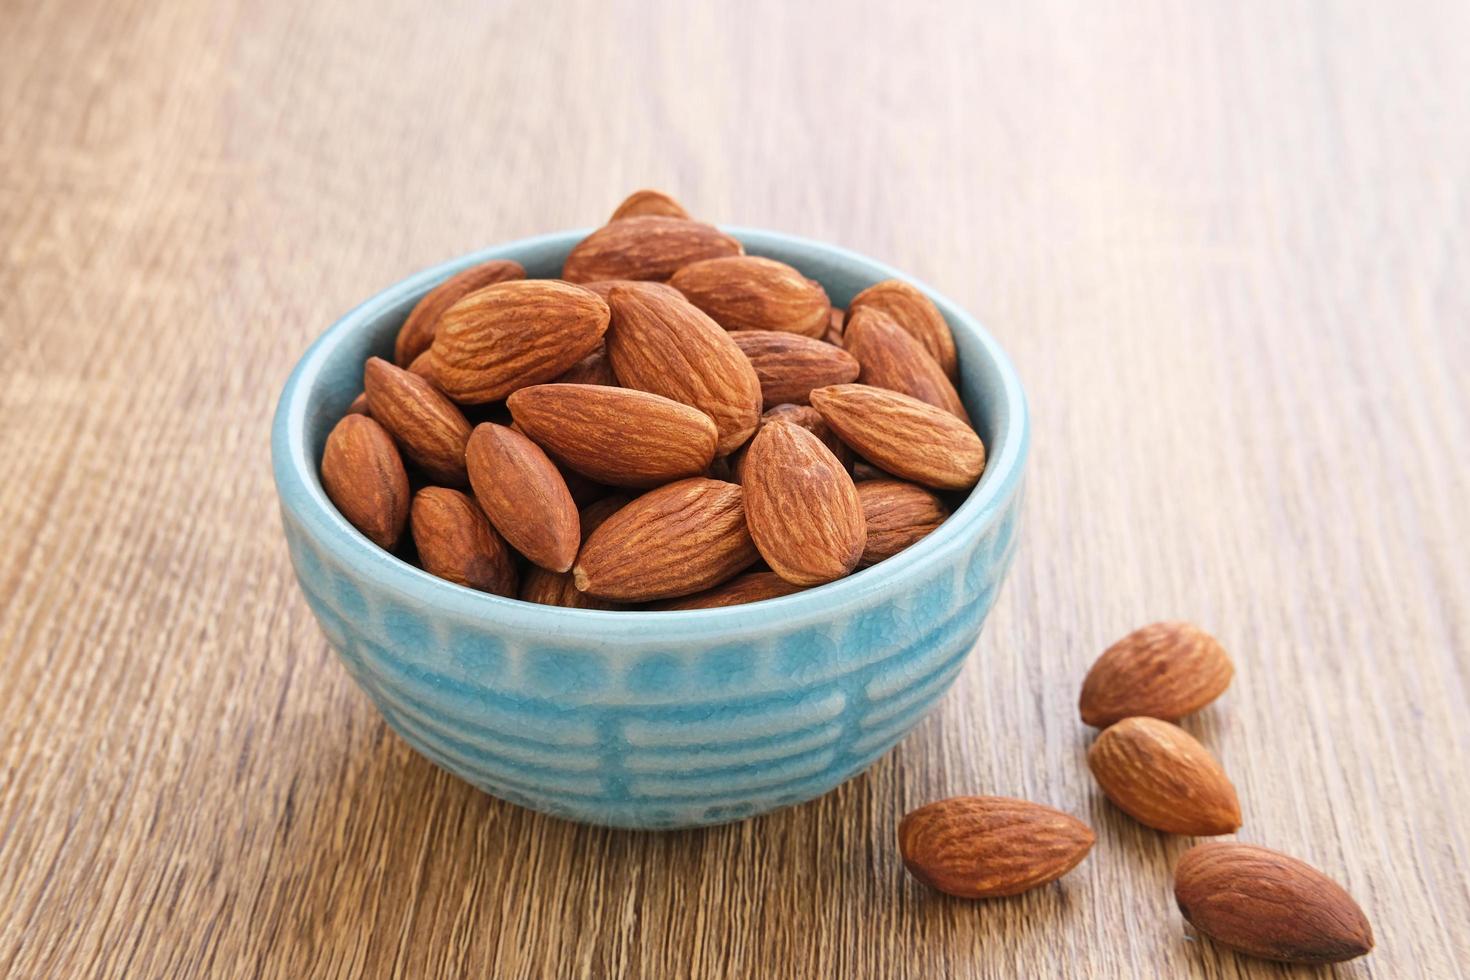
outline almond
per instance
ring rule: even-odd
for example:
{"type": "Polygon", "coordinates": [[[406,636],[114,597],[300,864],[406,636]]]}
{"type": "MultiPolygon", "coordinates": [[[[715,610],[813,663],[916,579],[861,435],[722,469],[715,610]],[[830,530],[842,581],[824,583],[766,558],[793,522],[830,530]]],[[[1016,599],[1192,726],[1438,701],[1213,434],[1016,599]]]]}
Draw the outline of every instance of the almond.
{"type": "Polygon", "coordinates": [[[434,357],[433,381],[454,400],[462,403],[479,404],[499,400],[518,388],[552,380],[597,348],[609,323],[609,307],[599,296],[581,287],[554,280],[525,280],[501,283],[470,293],[459,300],[443,314],[430,349],[434,357]]]}
{"type": "Polygon", "coordinates": [[[347,409],[345,414],[358,414],[371,416],[371,412],[367,400],[365,392],[357,395],[347,409]]]}
{"type": "Polygon", "coordinates": [[[717,432],[713,421],[699,410],[650,392],[594,385],[552,384],[521,388],[506,401],[518,427],[560,463],[596,481],[615,486],[652,487],[704,472],[714,457],[717,432]]]}
{"type": "Polygon", "coordinates": [[[1267,848],[1231,842],[1209,842],[1195,846],[1183,855],[1175,871],[1175,898],[1182,914],[1199,932],[1228,947],[1258,957],[1285,962],[1314,964],[1342,962],[1368,953],[1374,946],[1373,931],[1361,908],[1341,886],[1308,864],[1267,848]]]}
{"type": "Polygon", "coordinates": [[[617,387],[618,383],[613,373],[604,348],[600,348],[582,359],[554,380],[557,383],[599,385],[617,387]]]}
{"type": "Polygon", "coordinates": [[[1011,897],[1060,878],[1087,857],[1096,837],[1087,825],[1068,814],[1037,803],[1011,798],[987,796],[983,797],[956,797],[931,803],[907,814],[900,823],[898,834],[904,865],[914,877],[946,894],[964,898],[1011,897]]]}
{"type": "Polygon", "coordinates": [[[873,479],[857,484],[856,489],[862,508],[867,530],[867,540],[859,565],[866,566],[878,563],[904,550],[938,528],[948,517],[948,510],[940,499],[928,490],[907,482],[889,479],[873,479]]]}
{"type": "Polygon", "coordinates": [[[468,485],[464,454],[471,427],[460,410],[427,380],[374,356],[366,361],[364,377],[367,399],[373,415],[393,436],[407,457],[421,468],[433,482],[459,487],[468,485]]]}
{"type": "Polygon", "coordinates": [[[668,282],[725,329],[784,331],[819,339],[830,324],[830,302],[823,287],[787,264],[758,256],[736,255],[690,263],[673,274],[668,282]]]}
{"type": "Polygon", "coordinates": [[[583,284],[588,289],[596,293],[606,301],[610,296],[612,289],[621,286],[634,289],[643,289],[658,293],[669,298],[687,302],[682,293],[665,283],[653,281],[640,281],[628,279],[608,279],[606,280],[597,280],[583,284]]]}
{"type": "Polygon", "coordinates": [[[577,509],[560,473],[544,452],[525,436],[509,428],[485,422],[474,429],[466,450],[469,478],[477,501],[500,534],[519,552],[534,563],[554,571],[567,571],[575,560],[580,540],[577,509]]]}
{"type": "Polygon", "coordinates": [[[525,271],[520,263],[510,260],[491,260],[455,274],[427,293],[412,310],[400,329],[395,342],[394,361],[404,368],[430,347],[439,321],[445,311],[461,298],[471,292],[499,282],[525,279],[525,271]]]}
{"type": "Polygon", "coordinates": [[[942,314],[931,300],[919,289],[901,280],[890,279],[865,289],[852,300],[847,309],[848,321],[858,310],[865,307],[877,309],[889,315],[903,329],[920,341],[952,381],[957,378],[957,354],[952,334],[942,314]]]}
{"type": "Polygon", "coordinates": [[[971,427],[951,414],[905,394],[859,384],[845,384],[813,390],[810,401],[843,441],[876,465],[895,476],[938,489],[963,490],[977,483],[985,467],[985,446],[971,427]]]}
{"type": "Polygon", "coordinates": [[[845,328],[843,345],[861,367],[860,381],[865,384],[901,392],[947,411],[969,424],[970,419],[956,390],[940,366],[918,340],[898,326],[892,318],[876,308],[862,307],[854,311],[845,328]]]}
{"type": "Polygon", "coordinates": [[[572,248],[563,265],[563,279],[576,283],[607,279],[624,279],[666,281],[683,266],[704,259],[744,253],[740,242],[711,225],[680,218],[656,215],[645,215],[619,219],[599,228],[572,248]]]}
{"type": "Polygon", "coordinates": [[[1216,639],[1189,622],[1160,622],[1138,629],[1110,646],[1093,665],[1084,682],[1079,703],[1083,723],[1102,728],[1130,716],[1146,716],[1172,721],[1199,710],[1219,697],[1230,684],[1235,669],[1227,653],[1216,639]]]}
{"type": "Polygon", "coordinates": [[[840,308],[833,307],[830,312],[829,321],[822,336],[823,341],[838,347],[845,347],[844,334],[846,311],[840,308]]]}
{"type": "Polygon", "coordinates": [[[764,404],[773,405],[784,403],[805,404],[813,388],[851,382],[859,376],[859,362],[846,351],[815,339],[792,333],[764,330],[743,330],[731,334],[732,339],[750,361],[759,380],[764,404]]]}
{"type": "Polygon", "coordinates": [[[399,540],[408,516],[410,496],[407,474],[398,450],[386,429],[369,415],[348,414],[339,421],[327,437],[321,465],[321,479],[325,492],[348,522],[383,549],[391,550],[399,540]]]}
{"type": "Polygon", "coordinates": [[[741,575],[723,584],[697,594],[656,604],[655,609],[666,611],[673,611],[723,607],[751,603],[792,594],[803,591],[803,587],[788,582],[773,572],[754,572],[741,575]]]}
{"type": "Polygon", "coordinates": [[[715,453],[723,455],[742,445],[756,428],[762,408],[760,383],[753,367],[729,334],[692,305],[649,290],[621,288],[614,288],[608,301],[614,315],[607,339],[608,355],[616,377],[624,387],[648,391],[699,409],[714,420],[719,434],[715,453]]]}
{"type": "Polygon", "coordinates": [[[517,594],[517,576],[514,556],[474,500],[457,490],[440,487],[424,487],[412,500],[410,523],[414,542],[423,568],[435,576],[481,591],[511,597],[517,594]]]}
{"type": "Polygon", "coordinates": [[[768,565],[783,578],[795,584],[807,586],[830,582],[853,571],[865,549],[866,531],[861,504],[850,476],[827,447],[814,434],[790,422],[777,420],[763,426],[752,442],[743,464],[746,515],[752,539],[768,565]]]}
{"type": "MultiPolygon", "coordinates": [[[[784,420],[800,426],[813,434],[827,446],[845,469],[851,464],[852,458],[851,450],[839,439],[816,410],[807,405],[786,403],[775,405],[765,411],[760,420],[761,427],[775,420],[784,420]]],[[[744,460],[748,450],[748,444],[729,456],[731,476],[735,482],[742,482],[744,460]]]]}
{"type": "Polygon", "coordinates": [[[1166,832],[1197,836],[1212,836],[1234,832],[1241,824],[1240,808],[1234,787],[1214,757],[1197,740],[1173,724],[1153,718],[1138,717],[1122,720],[1103,731],[1088,751],[1088,764],[1097,782],[1112,802],[1144,825],[1166,832]]]}
{"type": "Polygon", "coordinates": [[[642,189],[634,192],[624,199],[611,216],[609,222],[631,217],[653,215],[685,219],[690,216],[677,201],[665,193],[651,189],[642,189]]]}
{"type": "Polygon", "coordinates": [[[432,349],[428,349],[416,356],[407,368],[409,372],[423,378],[431,383],[435,383],[436,361],[432,349]]]}
{"type": "Polygon", "coordinates": [[[893,479],[892,475],[884,471],[865,460],[858,458],[854,458],[851,468],[855,482],[886,479],[893,479]]]}
{"type": "MultiPolygon", "coordinates": [[[[519,598],[528,602],[572,608],[607,610],[618,608],[618,604],[586,594],[577,589],[571,572],[556,572],[532,565],[524,577],[519,598]]],[[[583,507],[580,511],[581,538],[583,542],[611,515],[629,503],[629,498],[615,495],[598,500],[583,507]]]]}
{"type": "Polygon", "coordinates": [[[678,481],[644,494],[608,518],[585,542],[573,571],[577,589],[600,597],[625,601],[643,601],[688,595],[716,586],[753,564],[759,557],[747,529],[742,489],[736,485],[700,477],[678,481]]]}

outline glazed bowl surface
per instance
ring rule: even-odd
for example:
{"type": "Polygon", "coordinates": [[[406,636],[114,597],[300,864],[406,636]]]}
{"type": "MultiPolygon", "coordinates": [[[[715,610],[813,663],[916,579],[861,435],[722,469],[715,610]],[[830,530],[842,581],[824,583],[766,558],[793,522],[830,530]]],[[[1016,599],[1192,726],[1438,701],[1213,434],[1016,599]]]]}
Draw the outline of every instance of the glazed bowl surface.
{"type": "MultiPolygon", "coordinates": [[[[536,605],[484,594],[435,578],[373,545],[342,518],[322,490],[317,468],[327,434],[362,387],[362,365],[372,355],[390,357],[396,332],[410,309],[432,286],[467,266],[495,258],[516,259],[532,277],[557,277],[567,251],[588,232],[578,229],[496,246],[437,265],[382,291],[340,318],[301,358],[280,396],[272,434],[273,466],[290,557],[303,592],[328,641],[394,730],[425,757],[496,797],[560,817],[617,827],[676,828],[727,822],[818,797],[867,768],[917,723],[951,684],[978,637],[1013,555],[1029,434],[1025,396],[1010,360],[974,318],[920,283],[948,320],[960,355],[960,392],[989,451],[985,476],[942,527],[896,557],[839,581],[790,596],[749,605],[683,612],[591,611],[536,605]]],[[[751,253],[785,261],[824,285],[835,305],[844,306],[864,287],[902,273],[845,249],[768,231],[726,227],[751,253]]]]}

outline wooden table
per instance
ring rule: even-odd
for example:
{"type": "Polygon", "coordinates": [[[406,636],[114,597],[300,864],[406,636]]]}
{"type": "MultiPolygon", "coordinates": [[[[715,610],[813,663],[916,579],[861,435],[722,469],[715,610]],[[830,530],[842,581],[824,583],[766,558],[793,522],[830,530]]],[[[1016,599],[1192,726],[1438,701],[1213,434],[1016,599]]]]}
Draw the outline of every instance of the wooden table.
{"type": "Polygon", "coordinates": [[[1470,751],[1470,398],[1470,86],[1466,4],[1029,4],[847,10],[836,4],[517,4],[305,3],[7,0],[0,16],[0,976],[868,977],[1282,975],[1195,938],[1172,905],[1170,867],[1190,842],[1147,831],[1108,805],[1087,775],[1075,695],[1088,664],[1111,639],[1154,618],[1190,617],[1220,635],[1239,665],[1233,689],[1187,726],[1217,752],[1239,787],[1246,823],[1239,836],[1302,856],[1347,885],[1371,916],[1379,948],[1340,976],[1456,976],[1470,953],[1470,751]],[[646,835],[568,825],[490,799],[414,755],[390,732],[329,651],[289,571],[268,467],[269,414],[293,361],[339,312],[415,269],[484,244],[602,220],[626,191],[645,184],[670,189],[702,217],[831,239],[909,270],[976,312],[1014,356],[1032,397],[1035,435],[1020,556],[975,653],[940,709],[868,773],[814,804],[708,831],[646,835]],[[1020,795],[1072,810],[1097,828],[1095,852],[1064,881],[1016,899],[974,904],[932,894],[902,872],[894,827],[903,810],[956,792],[1020,795]]]}

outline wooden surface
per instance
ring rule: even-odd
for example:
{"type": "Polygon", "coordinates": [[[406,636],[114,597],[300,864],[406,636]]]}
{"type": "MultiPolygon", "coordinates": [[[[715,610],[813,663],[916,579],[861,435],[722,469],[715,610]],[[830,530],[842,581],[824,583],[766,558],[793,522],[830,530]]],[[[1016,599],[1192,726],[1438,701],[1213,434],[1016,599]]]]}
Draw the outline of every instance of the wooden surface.
{"type": "Polygon", "coordinates": [[[1218,753],[1239,787],[1246,823],[1239,837],[1304,857],[1347,885],[1371,916],[1379,948],[1340,976],[1457,976],[1470,952],[1470,664],[1470,91],[1464,3],[1002,4],[840,9],[838,4],[516,4],[304,3],[0,0],[0,976],[906,977],[1284,975],[1195,939],[1172,905],[1169,869],[1189,842],[1147,831],[1112,809],[1090,782],[1074,700],[1085,668],[1108,641],[1153,618],[1191,617],[1222,637],[1240,668],[1229,695],[1188,725],[1218,753]],[[656,835],[573,827],[489,799],[412,754],[384,725],[325,645],[289,571],[268,466],[269,413],[295,357],[340,312],[412,270],[487,243],[601,220],[628,189],[668,188],[701,216],[829,239],[906,268],[976,312],[1014,356],[1032,399],[1035,427],[1021,553],[976,652],[940,708],[874,769],[818,802],[723,829],[656,835]],[[902,810],[955,792],[1020,795],[1072,810],[1098,829],[1095,852],[1062,882],[1017,899],[975,904],[938,897],[903,874],[894,828],[902,810]]]}

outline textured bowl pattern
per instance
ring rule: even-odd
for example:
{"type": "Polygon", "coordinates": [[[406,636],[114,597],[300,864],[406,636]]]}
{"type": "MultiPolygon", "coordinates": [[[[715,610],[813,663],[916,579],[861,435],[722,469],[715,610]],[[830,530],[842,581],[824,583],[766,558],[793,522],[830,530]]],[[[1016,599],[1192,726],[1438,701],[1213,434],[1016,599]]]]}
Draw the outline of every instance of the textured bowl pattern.
{"type": "MultiPolygon", "coordinates": [[[[320,490],[316,462],[327,432],[360,388],[362,361],[391,347],[398,323],[426,288],[465,265],[492,257],[517,258],[535,275],[555,275],[565,251],[584,233],[573,232],[497,247],[427,271],[380,294],[342,319],[303,359],[282,396],[272,449],[291,559],[306,597],[331,645],[395,730],[425,757],[499,798],[573,820],[624,827],[673,828],[725,822],[817,797],[865,769],[910,730],[952,683],[977,637],[1013,555],[1027,435],[1024,395],[1006,358],[974,321],[936,295],[956,334],[962,365],[961,387],[991,454],[982,483],[941,529],[896,558],[826,587],[751,606],[680,613],[609,613],[535,606],[487,596],[440,581],[373,547],[338,515],[320,490]]],[[[785,260],[822,282],[840,305],[865,285],[898,273],[840,249],[769,233],[731,229],[752,252],[785,260]]]]}

